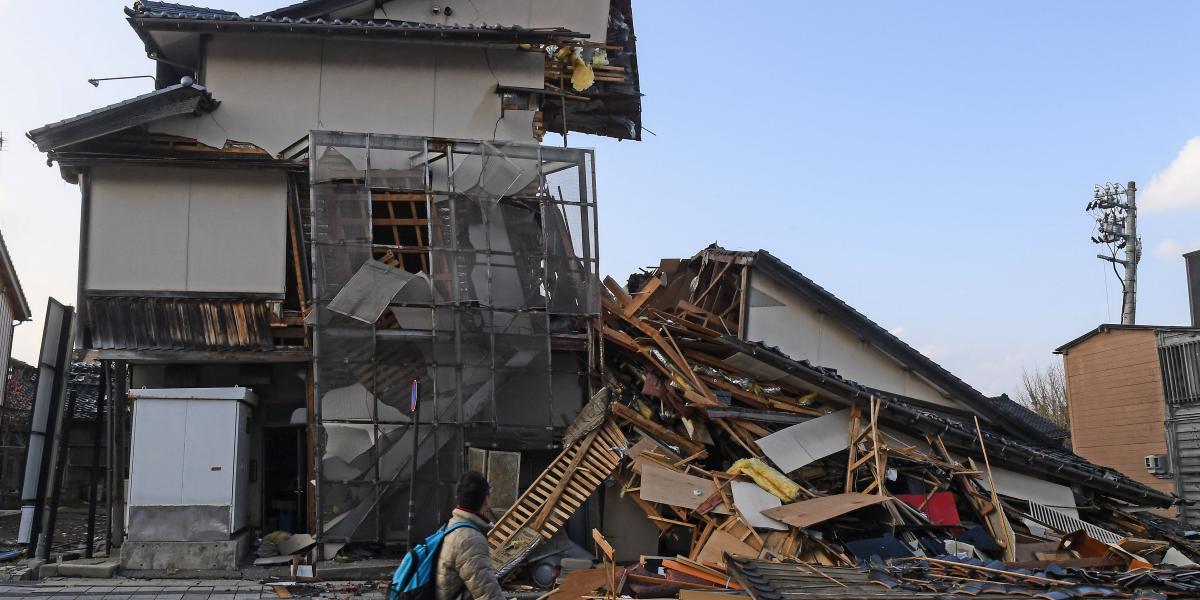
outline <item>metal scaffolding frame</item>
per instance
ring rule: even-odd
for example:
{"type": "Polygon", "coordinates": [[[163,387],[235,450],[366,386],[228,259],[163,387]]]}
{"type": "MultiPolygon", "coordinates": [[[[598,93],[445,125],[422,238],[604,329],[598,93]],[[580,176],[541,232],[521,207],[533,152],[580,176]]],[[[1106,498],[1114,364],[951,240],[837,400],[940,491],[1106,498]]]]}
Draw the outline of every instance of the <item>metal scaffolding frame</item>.
{"type": "Polygon", "coordinates": [[[318,537],[325,542],[408,542],[410,529],[420,538],[444,521],[453,505],[453,487],[464,467],[469,446],[519,450],[552,448],[555,430],[565,427],[590,395],[597,365],[591,328],[599,317],[598,255],[593,151],[512,143],[432,139],[394,135],[312,131],[309,142],[312,249],[315,471],[318,537]],[[424,197],[426,219],[375,218],[373,197],[419,194],[424,197]],[[379,245],[376,233],[380,223],[420,227],[420,246],[379,245]],[[386,262],[387,253],[423,253],[422,261],[386,262]]]}

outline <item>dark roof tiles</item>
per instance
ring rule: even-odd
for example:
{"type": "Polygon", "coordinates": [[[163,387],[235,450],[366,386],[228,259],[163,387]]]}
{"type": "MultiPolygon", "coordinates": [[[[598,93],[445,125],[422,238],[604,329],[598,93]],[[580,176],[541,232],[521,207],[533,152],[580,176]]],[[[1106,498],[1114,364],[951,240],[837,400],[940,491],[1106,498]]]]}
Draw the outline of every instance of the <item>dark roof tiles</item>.
{"type": "Polygon", "coordinates": [[[139,12],[174,16],[184,18],[217,18],[231,16],[235,17],[240,16],[236,12],[219,9],[156,1],[143,0],[134,3],[133,10],[139,12]]]}

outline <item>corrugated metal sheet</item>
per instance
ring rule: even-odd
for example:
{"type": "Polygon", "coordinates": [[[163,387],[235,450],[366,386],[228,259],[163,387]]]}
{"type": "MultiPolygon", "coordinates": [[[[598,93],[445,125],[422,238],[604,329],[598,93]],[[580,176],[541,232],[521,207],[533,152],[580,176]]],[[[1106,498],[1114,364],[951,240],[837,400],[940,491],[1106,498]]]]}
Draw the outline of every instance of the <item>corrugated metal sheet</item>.
{"type": "Polygon", "coordinates": [[[1113,545],[1125,537],[1076,518],[1072,516],[1033,501],[1029,501],[1029,514],[1034,520],[1059,532],[1065,534],[1073,533],[1083,529],[1090,537],[1113,545]]]}
{"type": "MultiPolygon", "coordinates": [[[[1185,500],[1200,501],[1200,402],[1173,406],[1173,422],[1169,426],[1174,433],[1169,438],[1175,447],[1170,449],[1172,463],[1171,467],[1177,479],[1178,492],[1185,500]]],[[[1180,516],[1187,525],[1194,528],[1200,521],[1200,505],[1181,505],[1180,516]]]]}
{"type": "Polygon", "coordinates": [[[90,296],[86,304],[90,347],[96,349],[145,350],[271,350],[274,346],[271,328],[270,307],[266,300],[248,299],[203,299],[160,297],[90,296]]]}
{"type": "MultiPolygon", "coordinates": [[[[11,353],[11,346],[13,334],[13,314],[9,307],[9,303],[7,297],[0,296],[0,373],[8,374],[8,364],[11,353]]],[[[5,399],[5,391],[0,389],[0,407],[6,406],[5,399]]]]}
{"type": "Polygon", "coordinates": [[[1158,336],[1159,354],[1166,401],[1170,404],[1182,404],[1200,401],[1200,334],[1185,332],[1160,332],[1158,336]]]}

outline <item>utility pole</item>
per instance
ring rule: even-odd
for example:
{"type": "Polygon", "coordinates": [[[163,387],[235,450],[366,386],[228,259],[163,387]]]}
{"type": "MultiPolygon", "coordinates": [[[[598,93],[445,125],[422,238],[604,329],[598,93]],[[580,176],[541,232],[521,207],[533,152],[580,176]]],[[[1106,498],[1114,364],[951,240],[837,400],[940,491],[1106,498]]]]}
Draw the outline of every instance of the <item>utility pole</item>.
{"type": "Polygon", "coordinates": [[[1135,325],[1136,302],[1137,266],[1141,256],[1141,242],[1136,230],[1136,183],[1130,180],[1124,188],[1119,184],[1110,183],[1095,186],[1093,201],[1087,205],[1087,210],[1097,221],[1098,235],[1091,238],[1093,242],[1107,247],[1109,254],[1097,254],[1098,258],[1112,263],[1114,271],[1122,285],[1122,300],[1121,325],[1135,325]],[[1124,259],[1117,257],[1118,252],[1124,250],[1124,259]],[[1118,271],[1117,265],[1123,266],[1123,273],[1118,271]]]}

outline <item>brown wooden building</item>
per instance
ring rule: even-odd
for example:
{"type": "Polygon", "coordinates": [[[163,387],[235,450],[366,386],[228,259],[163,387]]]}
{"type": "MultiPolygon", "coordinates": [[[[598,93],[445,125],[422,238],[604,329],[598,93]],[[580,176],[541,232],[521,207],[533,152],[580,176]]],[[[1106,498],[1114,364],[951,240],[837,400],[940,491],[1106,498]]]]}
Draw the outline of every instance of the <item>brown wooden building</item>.
{"type": "MultiPolygon", "coordinates": [[[[1188,327],[1107,324],[1099,326],[1055,350],[1063,356],[1074,451],[1084,458],[1115,469],[1151,487],[1189,499],[1200,499],[1200,328],[1188,327]]],[[[1200,507],[1181,510],[1181,517],[1190,522],[1200,522],[1200,507]]]]}

